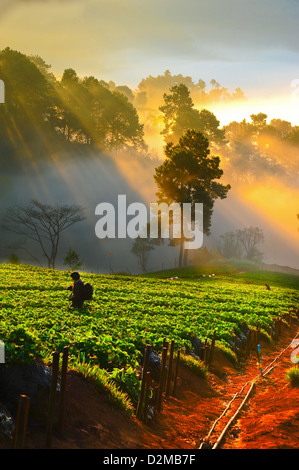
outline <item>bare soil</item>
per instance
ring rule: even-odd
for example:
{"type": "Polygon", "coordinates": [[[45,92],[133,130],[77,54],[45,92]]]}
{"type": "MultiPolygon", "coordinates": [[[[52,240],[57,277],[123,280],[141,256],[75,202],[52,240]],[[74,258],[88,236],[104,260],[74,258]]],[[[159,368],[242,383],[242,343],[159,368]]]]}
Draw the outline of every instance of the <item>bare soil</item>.
{"type": "MultiPolygon", "coordinates": [[[[294,322],[291,328],[284,325],[280,339],[274,343],[261,342],[262,366],[264,368],[279,356],[269,374],[265,378],[261,376],[256,356],[253,352],[240,367],[236,367],[216,349],[207,380],[198,377],[180,364],[176,395],[163,401],[163,409],[146,425],[116,408],[112,407],[103,394],[98,391],[94,385],[85,381],[72,371],[68,372],[67,383],[65,428],[63,434],[59,434],[54,427],[51,449],[199,449],[215,421],[223,412],[236,393],[240,391],[244,385],[256,378],[256,389],[238,417],[229,429],[219,447],[223,449],[299,449],[299,389],[291,386],[285,377],[286,370],[293,365],[290,358],[292,350],[289,345],[298,332],[299,322],[294,322]]],[[[26,449],[45,449],[45,425],[40,420],[29,419],[25,445],[26,449]]],[[[235,399],[225,417],[216,426],[208,441],[210,449],[216,441],[225,424],[240,404],[241,400],[235,399]]],[[[7,440],[0,440],[0,449],[12,448],[12,443],[7,440]]],[[[245,397],[246,387],[241,398],[245,397]]]]}

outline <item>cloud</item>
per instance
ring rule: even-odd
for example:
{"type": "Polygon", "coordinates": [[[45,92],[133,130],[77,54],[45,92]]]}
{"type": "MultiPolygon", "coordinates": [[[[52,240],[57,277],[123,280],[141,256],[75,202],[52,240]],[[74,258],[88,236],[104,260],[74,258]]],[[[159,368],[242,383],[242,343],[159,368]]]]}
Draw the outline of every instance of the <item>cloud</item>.
{"type": "Polygon", "coordinates": [[[69,66],[76,68],[79,74],[95,74],[107,79],[109,74],[122,72],[127,76],[129,72],[136,77],[138,69],[142,75],[148,66],[148,73],[170,69],[177,63],[193,66],[202,62],[227,63],[249,63],[254,68],[253,63],[259,63],[293,64],[298,56],[297,41],[299,2],[294,0],[194,0],[103,0],[2,0],[1,4],[9,8],[1,19],[1,46],[8,46],[30,53],[40,54],[58,72],[69,66]],[[150,69],[156,61],[157,66],[150,69]]]}
{"type": "Polygon", "coordinates": [[[2,0],[2,4],[16,8],[30,8],[30,12],[25,21],[31,23],[35,16],[35,10],[39,12],[40,27],[49,18],[54,16],[58,24],[67,24],[69,14],[72,18],[73,4],[80,9],[80,35],[92,31],[96,39],[103,39],[107,48],[116,50],[144,48],[159,53],[197,53],[201,55],[215,48],[226,49],[227,55],[235,56],[235,51],[253,50],[257,53],[262,49],[286,48],[297,53],[297,38],[299,11],[298,1],[290,0],[226,0],[188,0],[184,2],[180,0],[151,0],[150,2],[142,0],[81,0],[73,1],[67,0],[2,0]]]}

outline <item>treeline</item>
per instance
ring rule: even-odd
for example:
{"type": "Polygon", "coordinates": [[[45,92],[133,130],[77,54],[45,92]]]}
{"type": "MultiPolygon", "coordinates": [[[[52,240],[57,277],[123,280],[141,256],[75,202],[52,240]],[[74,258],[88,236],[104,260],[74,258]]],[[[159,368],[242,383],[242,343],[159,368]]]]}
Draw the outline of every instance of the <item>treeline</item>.
{"type": "Polygon", "coordinates": [[[212,103],[226,102],[231,101],[242,100],[246,99],[244,93],[240,88],[236,88],[233,92],[222,86],[213,78],[208,85],[204,80],[200,79],[195,83],[190,76],[184,76],[180,74],[172,75],[169,70],[166,70],[163,75],[159,75],[155,77],[151,76],[141,80],[139,84],[135,99],[136,106],[140,109],[144,108],[149,109],[156,109],[163,104],[163,94],[169,91],[170,88],[181,84],[186,86],[190,92],[191,98],[196,105],[205,106],[212,103]]]}
{"type": "Polygon", "coordinates": [[[5,84],[5,104],[0,107],[0,147],[2,156],[12,157],[16,154],[29,157],[34,155],[34,158],[62,148],[68,149],[68,144],[89,145],[94,145],[101,149],[118,149],[128,147],[132,147],[136,149],[145,149],[144,133],[136,109],[124,94],[116,89],[111,91],[105,83],[91,76],[80,79],[73,69],[66,69],[59,80],[51,73],[50,68],[43,59],[37,56],[29,57],[17,51],[7,48],[0,52],[0,76],[5,84]]]}
{"type": "Polygon", "coordinates": [[[222,146],[221,153],[225,171],[229,174],[230,178],[241,183],[264,179],[268,176],[272,176],[276,177],[280,180],[287,179],[289,182],[297,180],[299,169],[299,126],[294,126],[289,122],[278,118],[267,121],[268,116],[264,113],[260,113],[250,115],[251,121],[232,122],[223,128],[228,145],[222,146]]]}
{"type": "Polygon", "coordinates": [[[205,83],[201,80],[195,84],[190,77],[179,75],[171,75],[169,71],[155,77],[150,76],[142,80],[135,91],[124,85],[119,87],[112,81],[106,82],[91,76],[80,78],[74,69],[65,69],[60,80],[51,72],[51,67],[40,56],[28,56],[17,51],[6,48],[0,52],[0,76],[5,84],[5,105],[0,107],[0,147],[2,155],[6,155],[8,161],[15,154],[30,157],[33,153],[36,158],[62,147],[68,148],[68,143],[82,145],[95,145],[101,149],[117,150],[127,148],[143,151],[147,149],[143,124],[139,123],[141,113],[148,126],[150,118],[142,114],[150,108],[153,113],[160,114],[159,107],[163,102],[163,94],[176,84],[181,83],[186,85],[193,95],[203,104],[210,100],[233,99],[242,95],[241,89],[231,94],[214,80],[211,81],[212,89],[207,91],[205,83]]]}
{"type": "Polygon", "coordinates": [[[293,126],[290,122],[276,118],[267,123],[267,115],[261,112],[251,115],[251,121],[232,122],[221,128],[218,118],[204,106],[217,102],[229,102],[246,99],[240,87],[231,92],[213,79],[208,86],[201,78],[196,84],[189,76],[173,75],[168,71],[156,77],[149,76],[141,81],[135,91],[124,85],[119,87],[112,81],[106,82],[92,76],[80,78],[72,68],[64,70],[61,78],[54,77],[50,66],[40,56],[31,56],[6,48],[0,52],[0,78],[5,82],[5,104],[0,106],[0,139],[1,169],[15,160],[22,163],[26,160],[44,158],[56,151],[84,151],[95,148],[102,151],[132,149],[140,153],[147,153],[147,138],[152,133],[163,138],[165,143],[175,143],[190,129],[202,132],[209,141],[211,150],[220,156],[224,172],[229,181],[247,182],[267,175],[292,176],[298,173],[299,126],[293,126]]]}
{"type": "Polygon", "coordinates": [[[169,92],[163,94],[164,104],[159,109],[163,117],[163,128],[161,132],[166,144],[177,143],[181,136],[189,129],[200,131],[209,141],[210,149],[221,157],[222,165],[226,177],[236,182],[249,182],[266,176],[293,177],[298,174],[299,168],[298,154],[299,146],[299,126],[293,126],[289,121],[278,119],[272,119],[268,124],[267,120],[268,116],[264,113],[251,114],[249,122],[244,119],[240,122],[234,121],[220,129],[220,122],[210,110],[204,108],[200,110],[196,108],[189,89],[184,83],[171,87],[169,92]]]}

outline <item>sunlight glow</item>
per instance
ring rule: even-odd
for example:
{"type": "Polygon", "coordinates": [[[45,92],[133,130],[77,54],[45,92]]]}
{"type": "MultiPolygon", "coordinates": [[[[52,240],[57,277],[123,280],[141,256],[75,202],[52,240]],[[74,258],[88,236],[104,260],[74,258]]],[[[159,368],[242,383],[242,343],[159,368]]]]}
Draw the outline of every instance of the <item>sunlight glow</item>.
{"type": "Polygon", "coordinates": [[[253,114],[258,114],[260,111],[268,115],[267,121],[268,123],[273,119],[280,119],[288,121],[294,126],[299,124],[299,98],[294,97],[293,91],[290,87],[290,91],[289,95],[283,96],[275,96],[270,99],[257,99],[259,100],[252,99],[248,100],[217,104],[212,104],[206,107],[212,111],[220,122],[220,127],[228,124],[233,121],[241,122],[244,118],[247,122],[251,122],[250,115],[253,114]]]}
{"type": "Polygon", "coordinates": [[[277,179],[272,181],[272,184],[264,185],[253,185],[242,190],[239,195],[240,199],[248,201],[258,215],[261,215],[267,224],[272,225],[276,230],[287,238],[289,243],[298,248],[299,253],[299,244],[298,221],[296,215],[298,211],[299,189],[294,189],[288,188],[277,179]]]}

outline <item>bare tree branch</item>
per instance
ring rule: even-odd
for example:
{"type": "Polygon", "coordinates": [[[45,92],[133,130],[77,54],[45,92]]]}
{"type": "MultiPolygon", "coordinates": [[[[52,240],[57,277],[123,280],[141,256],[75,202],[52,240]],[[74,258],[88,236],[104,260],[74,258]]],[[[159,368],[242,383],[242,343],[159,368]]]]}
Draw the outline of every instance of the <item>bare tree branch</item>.
{"type": "Polygon", "coordinates": [[[54,269],[57,255],[61,232],[78,222],[85,220],[84,209],[77,205],[54,205],[44,204],[36,200],[32,200],[28,206],[14,206],[7,209],[3,224],[0,225],[2,229],[21,235],[34,241],[39,245],[48,262],[48,267],[54,269]]]}
{"type": "Polygon", "coordinates": [[[248,259],[254,259],[260,254],[256,247],[260,243],[264,242],[264,235],[262,229],[255,227],[244,228],[242,231],[240,229],[236,231],[236,238],[241,244],[245,250],[247,260],[248,259]]]}

